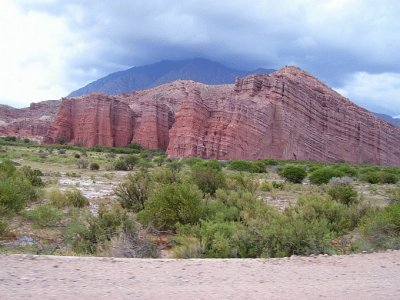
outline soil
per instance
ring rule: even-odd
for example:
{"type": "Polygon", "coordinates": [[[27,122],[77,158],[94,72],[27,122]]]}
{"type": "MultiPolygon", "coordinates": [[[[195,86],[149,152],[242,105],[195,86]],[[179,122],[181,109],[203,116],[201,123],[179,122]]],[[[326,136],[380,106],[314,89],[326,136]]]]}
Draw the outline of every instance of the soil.
{"type": "Polygon", "coordinates": [[[333,256],[296,257],[278,259],[190,259],[186,260],[164,259],[140,259],[85,257],[71,257],[16,255],[0,255],[0,291],[1,299],[180,299],[400,299],[400,251],[388,251],[380,253],[333,256]]]}

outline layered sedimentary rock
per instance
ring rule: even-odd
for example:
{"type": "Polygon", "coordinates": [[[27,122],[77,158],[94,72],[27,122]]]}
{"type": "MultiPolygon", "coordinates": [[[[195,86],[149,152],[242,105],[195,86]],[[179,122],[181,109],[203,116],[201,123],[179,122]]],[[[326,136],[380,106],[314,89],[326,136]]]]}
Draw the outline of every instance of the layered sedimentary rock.
{"type": "Polygon", "coordinates": [[[87,97],[79,99],[66,99],[62,101],[56,118],[45,139],[45,142],[52,143],[56,142],[60,139],[65,139],[68,143],[89,146],[101,145],[113,147],[116,146],[124,146],[130,143],[133,135],[134,123],[133,112],[126,103],[120,101],[115,98],[100,94],[93,94],[87,97]]]}
{"type": "Polygon", "coordinates": [[[304,71],[293,67],[286,67],[269,75],[253,75],[243,78],[238,78],[235,84],[215,86],[210,86],[190,81],[178,81],[151,89],[117,97],[94,95],[87,97],[64,100],[53,125],[48,134],[48,140],[54,141],[56,137],[65,135],[71,143],[79,141],[82,145],[91,146],[97,144],[112,146],[119,146],[136,141],[146,148],[160,148],[166,150],[170,157],[198,156],[205,158],[228,159],[259,159],[268,158],[301,160],[334,161],[342,160],[355,163],[371,163],[391,165],[400,165],[400,128],[379,119],[367,111],[355,105],[304,71]]]}
{"type": "Polygon", "coordinates": [[[40,139],[47,134],[48,130],[52,124],[58,109],[60,101],[54,100],[51,100],[38,103],[32,103],[28,108],[17,109],[4,105],[0,105],[0,135],[31,137],[35,137],[40,139]]]}

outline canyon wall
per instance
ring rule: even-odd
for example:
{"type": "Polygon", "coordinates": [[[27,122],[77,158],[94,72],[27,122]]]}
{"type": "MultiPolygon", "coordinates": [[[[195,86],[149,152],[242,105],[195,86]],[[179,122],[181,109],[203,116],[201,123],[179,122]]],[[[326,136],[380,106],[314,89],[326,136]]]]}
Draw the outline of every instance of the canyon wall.
{"type": "Polygon", "coordinates": [[[85,146],[103,145],[108,146],[123,146],[132,142],[136,142],[149,149],[164,149],[170,157],[196,156],[205,158],[226,159],[262,159],[267,158],[296,160],[335,161],[345,161],[355,163],[369,163],[391,165],[400,165],[400,128],[379,119],[369,112],[348,100],[309,74],[295,67],[286,67],[269,75],[253,75],[237,79],[235,84],[211,86],[191,81],[178,81],[128,95],[114,96],[95,94],[79,98],[64,99],[52,124],[46,135],[46,142],[55,143],[59,137],[65,137],[69,143],[78,143],[85,146]]]}

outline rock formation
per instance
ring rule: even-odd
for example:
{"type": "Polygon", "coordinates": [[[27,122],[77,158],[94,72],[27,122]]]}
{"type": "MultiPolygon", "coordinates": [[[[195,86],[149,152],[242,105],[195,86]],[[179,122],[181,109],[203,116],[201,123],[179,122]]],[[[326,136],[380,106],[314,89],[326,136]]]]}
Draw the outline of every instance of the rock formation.
{"type": "Polygon", "coordinates": [[[201,84],[193,81],[177,81],[150,89],[119,96],[108,96],[99,94],[63,100],[56,117],[46,137],[46,142],[54,142],[61,136],[66,137],[69,143],[79,143],[86,146],[102,145],[111,146],[122,146],[132,142],[137,142],[149,149],[164,149],[170,157],[200,156],[204,158],[227,159],[259,159],[268,158],[281,159],[326,161],[330,162],[342,160],[354,163],[369,163],[391,165],[400,165],[400,128],[381,120],[366,110],[359,107],[307,73],[295,67],[286,67],[269,75],[253,75],[237,79],[235,84],[213,86],[201,84]]]}
{"type": "Polygon", "coordinates": [[[60,101],[54,100],[50,100],[37,103],[32,103],[28,108],[17,109],[4,105],[0,105],[0,135],[2,135],[32,137],[42,139],[47,133],[53,121],[58,109],[60,101]]]}
{"type": "Polygon", "coordinates": [[[134,126],[134,122],[133,112],[126,103],[120,101],[113,97],[101,94],[92,94],[87,97],[79,99],[66,99],[62,101],[56,118],[45,139],[46,143],[54,143],[61,139],[65,139],[68,143],[81,145],[91,147],[91,146],[100,145],[112,147],[124,146],[130,143],[133,135],[134,126]]]}

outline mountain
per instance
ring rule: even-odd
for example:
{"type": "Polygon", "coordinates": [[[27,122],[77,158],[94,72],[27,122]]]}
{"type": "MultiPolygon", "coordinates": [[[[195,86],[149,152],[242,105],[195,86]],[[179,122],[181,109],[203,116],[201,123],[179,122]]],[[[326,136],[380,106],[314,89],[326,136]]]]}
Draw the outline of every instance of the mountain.
{"type": "Polygon", "coordinates": [[[45,142],[54,143],[60,137],[64,137],[70,144],[77,143],[86,146],[102,145],[109,146],[122,146],[135,141],[148,149],[164,149],[169,157],[184,157],[193,156],[223,160],[230,159],[263,159],[268,158],[290,160],[309,160],[327,162],[344,161],[354,163],[367,163],[400,166],[400,128],[378,118],[368,111],[356,105],[336,92],[308,73],[295,67],[286,67],[267,75],[250,75],[236,80],[234,84],[214,85],[206,85],[198,82],[181,80],[129,94],[114,96],[103,94],[93,94],[83,97],[64,99],[45,138],[45,142]]]}
{"type": "Polygon", "coordinates": [[[70,93],[67,97],[75,97],[85,95],[94,92],[100,92],[112,95],[117,95],[123,93],[130,93],[134,91],[146,89],[177,80],[191,80],[212,85],[234,83],[236,77],[243,77],[253,73],[264,74],[269,74],[275,70],[261,68],[251,71],[236,70],[225,66],[219,63],[204,59],[199,58],[195,59],[176,61],[169,61],[167,60],[152,64],[138,67],[134,67],[124,71],[113,73],[97,80],[89,84],[84,87],[70,93]]]}
{"type": "Polygon", "coordinates": [[[378,113],[374,113],[377,117],[390,123],[397,126],[400,126],[400,119],[397,117],[393,117],[389,115],[378,113]]]}

